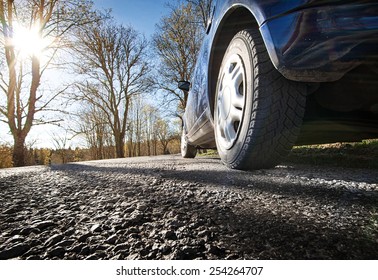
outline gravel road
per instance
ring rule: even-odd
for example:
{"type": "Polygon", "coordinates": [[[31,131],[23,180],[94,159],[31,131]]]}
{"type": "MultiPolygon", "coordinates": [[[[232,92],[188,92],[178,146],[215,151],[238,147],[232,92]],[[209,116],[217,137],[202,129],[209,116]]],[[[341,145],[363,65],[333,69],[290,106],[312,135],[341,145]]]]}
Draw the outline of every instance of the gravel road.
{"type": "Polygon", "coordinates": [[[177,154],[173,156],[145,157],[79,163],[47,167],[41,166],[0,170],[0,259],[239,259],[378,259],[378,170],[347,169],[301,165],[282,165],[273,169],[248,172],[229,170],[216,158],[181,159],[177,154]]]}

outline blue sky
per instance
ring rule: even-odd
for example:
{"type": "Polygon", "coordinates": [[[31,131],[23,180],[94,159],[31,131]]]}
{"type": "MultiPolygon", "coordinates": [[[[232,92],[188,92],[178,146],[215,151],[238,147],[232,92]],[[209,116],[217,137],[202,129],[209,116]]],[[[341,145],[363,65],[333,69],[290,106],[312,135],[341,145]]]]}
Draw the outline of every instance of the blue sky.
{"type": "Polygon", "coordinates": [[[168,11],[166,4],[168,2],[173,2],[168,0],[94,0],[95,7],[99,9],[112,9],[112,14],[117,21],[126,25],[129,24],[135,28],[138,31],[144,34],[147,38],[151,36],[155,29],[155,24],[158,23],[162,16],[167,15],[168,11]]]}

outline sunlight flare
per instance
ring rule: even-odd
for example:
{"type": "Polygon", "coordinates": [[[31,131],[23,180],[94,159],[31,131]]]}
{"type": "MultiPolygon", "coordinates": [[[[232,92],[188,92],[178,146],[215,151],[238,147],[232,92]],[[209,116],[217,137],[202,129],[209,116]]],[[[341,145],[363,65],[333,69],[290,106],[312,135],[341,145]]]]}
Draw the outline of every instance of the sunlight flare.
{"type": "Polygon", "coordinates": [[[45,39],[40,35],[38,26],[34,26],[30,28],[27,28],[18,24],[14,25],[13,44],[15,49],[19,54],[19,58],[23,59],[34,56],[40,58],[43,52],[49,45],[49,41],[45,39]]]}

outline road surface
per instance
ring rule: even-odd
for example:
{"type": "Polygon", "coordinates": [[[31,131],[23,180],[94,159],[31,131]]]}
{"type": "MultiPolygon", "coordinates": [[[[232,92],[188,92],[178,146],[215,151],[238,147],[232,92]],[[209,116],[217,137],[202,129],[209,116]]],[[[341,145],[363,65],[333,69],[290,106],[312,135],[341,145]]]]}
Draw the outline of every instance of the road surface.
{"type": "Polygon", "coordinates": [[[0,170],[0,259],[18,258],[23,259],[378,259],[378,170],[348,169],[302,165],[282,165],[272,169],[248,172],[229,170],[216,158],[183,159],[177,155],[132,158],[86,162],[63,165],[16,168],[0,170]]]}

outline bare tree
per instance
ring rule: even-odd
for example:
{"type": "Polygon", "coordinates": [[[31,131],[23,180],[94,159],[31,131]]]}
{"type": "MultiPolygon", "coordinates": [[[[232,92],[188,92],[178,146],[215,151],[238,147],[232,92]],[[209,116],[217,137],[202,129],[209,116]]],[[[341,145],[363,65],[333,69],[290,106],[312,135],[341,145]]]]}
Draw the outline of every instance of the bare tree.
{"type": "Polygon", "coordinates": [[[157,144],[157,132],[155,129],[154,125],[158,116],[157,115],[157,108],[154,107],[150,105],[146,104],[143,109],[142,112],[143,117],[145,125],[144,128],[144,132],[146,144],[147,154],[148,156],[157,154],[156,148],[157,144]]]}
{"type": "Polygon", "coordinates": [[[160,60],[158,78],[156,82],[159,86],[159,88],[163,90],[166,104],[174,102],[178,105],[178,111],[177,116],[181,117],[186,105],[188,93],[177,89],[177,84],[179,80],[190,80],[194,69],[199,49],[203,34],[203,28],[198,22],[198,15],[195,9],[191,3],[181,4],[176,7],[171,7],[171,11],[169,15],[162,18],[160,22],[156,27],[156,31],[153,37],[153,47],[160,60]]]}
{"type": "Polygon", "coordinates": [[[142,112],[144,104],[142,99],[141,96],[137,96],[132,100],[133,108],[133,123],[135,135],[136,149],[136,156],[141,156],[141,146],[143,139],[142,127],[144,126],[144,121],[142,117],[142,112]]]}
{"type": "Polygon", "coordinates": [[[21,166],[25,164],[25,140],[33,125],[54,122],[54,120],[46,121],[43,117],[36,119],[37,114],[49,109],[51,103],[63,90],[57,91],[46,97],[46,92],[41,91],[42,76],[50,66],[54,58],[62,46],[66,44],[65,39],[69,32],[78,26],[92,21],[96,18],[90,10],[92,3],[86,0],[72,0],[68,1],[50,0],[0,0],[0,61],[1,65],[0,76],[0,89],[4,94],[0,100],[0,120],[8,125],[14,141],[13,150],[13,161],[15,166],[21,166]]]}
{"type": "Polygon", "coordinates": [[[156,122],[158,118],[160,118],[157,108],[149,104],[146,98],[139,95],[133,98],[131,104],[129,112],[129,119],[127,141],[129,156],[137,156],[146,155],[150,156],[152,154],[156,155],[156,149],[157,137],[156,122]]]}
{"type": "Polygon", "coordinates": [[[79,112],[78,116],[77,127],[79,128],[72,130],[77,134],[83,135],[88,145],[91,155],[91,159],[97,159],[114,158],[114,143],[112,134],[111,129],[107,121],[106,116],[101,110],[94,106],[89,103],[87,107],[79,112]]]}
{"type": "Polygon", "coordinates": [[[163,154],[169,154],[168,145],[177,136],[172,129],[168,121],[161,118],[158,118],[155,124],[155,128],[157,132],[157,136],[162,146],[163,150],[163,154]]]}
{"type": "Polygon", "coordinates": [[[68,148],[69,139],[67,130],[66,129],[64,134],[58,134],[56,133],[52,135],[52,142],[55,148],[56,153],[58,154],[62,163],[64,164],[70,161],[70,154],[68,148]]]}
{"type": "Polygon", "coordinates": [[[115,143],[116,157],[125,157],[125,139],[128,121],[128,113],[131,97],[144,92],[148,89],[150,85],[147,78],[149,71],[145,59],[147,43],[145,39],[136,32],[133,28],[115,24],[111,21],[107,20],[98,25],[83,29],[79,34],[76,49],[78,56],[78,61],[76,67],[82,78],[86,78],[86,82],[78,82],[77,87],[79,91],[75,96],[80,99],[95,106],[104,113],[113,133],[115,143]]]}
{"type": "Polygon", "coordinates": [[[207,27],[209,20],[211,17],[213,12],[214,0],[186,0],[187,2],[192,4],[195,8],[198,14],[198,17],[200,20],[205,31],[207,28],[207,27]]]}

